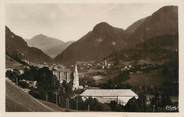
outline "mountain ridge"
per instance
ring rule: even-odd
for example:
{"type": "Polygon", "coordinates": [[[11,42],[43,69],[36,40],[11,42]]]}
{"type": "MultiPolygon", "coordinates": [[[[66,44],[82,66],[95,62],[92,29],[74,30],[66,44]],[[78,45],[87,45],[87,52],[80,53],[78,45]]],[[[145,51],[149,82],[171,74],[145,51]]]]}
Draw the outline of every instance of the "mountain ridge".
{"type": "Polygon", "coordinates": [[[178,19],[177,6],[164,6],[149,16],[141,19],[137,21],[131,25],[125,30],[111,26],[111,25],[105,22],[102,22],[94,26],[94,28],[89,32],[77,41],[69,46],[68,48],[57,56],[56,55],[55,60],[57,63],[68,64],[73,64],[77,61],[84,61],[97,60],[102,59],[114,52],[130,48],[136,48],[136,45],[143,42],[153,38],[156,37],[167,35],[178,35],[178,19]]]}
{"type": "Polygon", "coordinates": [[[44,53],[44,52],[37,48],[33,47],[29,47],[26,41],[21,37],[15,34],[6,26],[5,28],[6,36],[5,34],[6,38],[6,54],[11,57],[14,58],[26,60],[34,63],[41,63],[48,62],[48,63],[52,62],[52,59],[44,53]]]}
{"type": "Polygon", "coordinates": [[[65,42],[59,39],[44,35],[45,34],[39,34],[34,36],[29,40],[27,40],[28,45],[32,47],[35,47],[40,49],[45,53],[52,58],[53,58],[63,51],[66,48],[71,44],[68,44],[68,42],[65,42]]]}
{"type": "Polygon", "coordinates": [[[55,60],[56,62],[60,62],[60,60],[64,61],[68,63],[75,63],[75,59],[78,58],[79,62],[81,60],[95,60],[99,58],[104,57],[113,51],[121,48],[120,41],[120,40],[124,40],[122,38],[124,34],[124,30],[119,28],[116,28],[104,22],[97,24],[93,29],[93,30],[89,32],[80,39],[72,44],[60,54],[57,56],[56,56],[55,60]],[[66,51],[70,51],[68,55],[66,51]],[[72,61],[68,61],[69,60],[70,60],[72,61]],[[61,59],[60,57],[61,55],[61,59]],[[65,58],[62,58],[63,57],[65,58]]]}

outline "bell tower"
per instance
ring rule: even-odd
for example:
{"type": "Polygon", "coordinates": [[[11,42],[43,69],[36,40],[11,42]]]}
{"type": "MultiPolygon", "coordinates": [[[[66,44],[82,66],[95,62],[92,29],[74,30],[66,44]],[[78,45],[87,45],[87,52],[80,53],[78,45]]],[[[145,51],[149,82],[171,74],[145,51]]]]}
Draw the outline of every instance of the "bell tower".
{"type": "Polygon", "coordinates": [[[73,81],[73,85],[72,90],[80,89],[79,88],[79,76],[78,72],[77,65],[75,65],[73,76],[74,77],[73,81]]]}

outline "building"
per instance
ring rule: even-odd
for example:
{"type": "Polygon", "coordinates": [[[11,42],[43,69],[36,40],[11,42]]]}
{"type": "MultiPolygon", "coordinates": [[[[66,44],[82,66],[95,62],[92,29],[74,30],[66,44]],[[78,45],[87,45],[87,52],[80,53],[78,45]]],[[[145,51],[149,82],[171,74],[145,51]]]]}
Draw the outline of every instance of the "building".
{"type": "Polygon", "coordinates": [[[12,67],[8,67],[6,68],[6,72],[9,71],[13,72],[14,71],[15,71],[20,75],[24,74],[25,69],[30,69],[30,67],[25,65],[18,65],[20,66],[12,67]]]}
{"type": "Polygon", "coordinates": [[[57,79],[57,81],[58,79],[61,84],[64,80],[65,81],[68,83],[71,81],[71,77],[72,71],[68,69],[62,68],[63,69],[59,68],[61,69],[54,68],[52,69],[53,75],[55,75],[57,79]]]}
{"type": "Polygon", "coordinates": [[[83,100],[85,100],[90,97],[95,98],[100,102],[103,103],[110,103],[112,101],[116,101],[117,103],[125,106],[131,98],[136,97],[134,98],[138,99],[138,95],[135,93],[130,89],[89,89],[85,90],[82,94],[79,95],[81,96],[83,100]]]}
{"type": "Polygon", "coordinates": [[[73,76],[74,80],[73,78],[73,85],[72,89],[74,90],[79,89],[79,76],[78,72],[77,65],[75,65],[73,76]]]}
{"type": "Polygon", "coordinates": [[[74,70],[73,72],[71,69],[67,69],[64,67],[53,67],[49,69],[52,70],[54,76],[55,75],[57,79],[57,81],[58,79],[60,83],[63,83],[61,82],[66,81],[66,83],[69,83],[71,80],[73,84],[72,89],[73,90],[82,89],[83,87],[79,85],[79,75],[77,65],[75,65],[74,70]]]}

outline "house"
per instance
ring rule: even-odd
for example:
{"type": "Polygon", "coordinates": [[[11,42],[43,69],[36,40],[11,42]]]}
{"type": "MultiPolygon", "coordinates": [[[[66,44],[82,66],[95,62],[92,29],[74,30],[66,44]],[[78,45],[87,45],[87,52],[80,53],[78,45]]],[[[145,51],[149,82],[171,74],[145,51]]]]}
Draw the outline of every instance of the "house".
{"type": "Polygon", "coordinates": [[[6,71],[12,71],[10,72],[16,71],[18,71],[16,72],[20,75],[24,74],[25,67],[27,69],[29,69],[29,66],[21,65],[19,66],[17,66],[13,68],[12,66],[12,68],[10,67],[6,68],[6,71]]]}
{"type": "Polygon", "coordinates": [[[61,84],[64,80],[65,81],[68,83],[71,81],[71,77],[72,71],[68,69],[58,69],[54,68],[56,69],[52,69],[53,74],[56,76],[57,80],[61,81],[60,82],[61,84]]]}
{"type": "Polygon", "coordinates": [[[100,102],[103,103],[110,103],[112,101],[116,101],[117,103],[125,106],[131,98],[136,97],[134,98],[138,99],[138,95],[135,93],[130,89],[89,89],[85,90],[82,94],[79,95],[81,96],[83,100],[85,100],[90,97],[95,98],[100,102]]]}

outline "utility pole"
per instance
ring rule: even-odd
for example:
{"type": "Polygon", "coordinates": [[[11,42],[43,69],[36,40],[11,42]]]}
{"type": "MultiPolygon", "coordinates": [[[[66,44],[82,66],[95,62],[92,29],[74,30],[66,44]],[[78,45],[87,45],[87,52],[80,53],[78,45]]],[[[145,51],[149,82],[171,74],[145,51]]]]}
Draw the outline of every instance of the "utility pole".
{"type": "Polygon", "coordinates": [[[58,93],[56,89],[56,105],[58,105],[58,93]]]}
{"type": "Polygon", "coordinates": [[[88,102],[88,111],[90,111],[90,104],[88,102]]]}
{"type": "Polygon", "coordinates": [[[64,108],[68,109],[68,98],[66,98],[66,106],[65,104],[66,107],[64,108]]]}
{"type": "Polygon", "coordinates": [[[118,95],[117,97],[117,105],[118,103],[118,95]]]}
{"type": "Polygon", "coordinates": [[[78,112],[78,96],[77,94],[76,101],[76,109],[78,112]]]}
{"type": "Polygon", "coordinates": [[[69,109],[70,108],[69,105],[69,98],[67,96],[66,101],[66,108],[69,109]]]}
{"type": "Polygon", "coordinates": [[[59,106],[61,103],[61,96],[59,94],[58,101],[59,106]]]}
{"type": "Polygon", "coordinates": [[[153,112],[155,112],[155,105],[153,105],[153,112]]]}
{"type": "Polygon", "coordinates": [[[16,85],[19,86],[19,79],[16,75],[16,85]]]}

